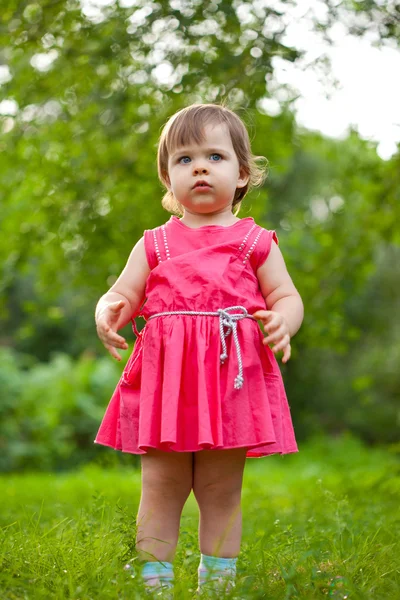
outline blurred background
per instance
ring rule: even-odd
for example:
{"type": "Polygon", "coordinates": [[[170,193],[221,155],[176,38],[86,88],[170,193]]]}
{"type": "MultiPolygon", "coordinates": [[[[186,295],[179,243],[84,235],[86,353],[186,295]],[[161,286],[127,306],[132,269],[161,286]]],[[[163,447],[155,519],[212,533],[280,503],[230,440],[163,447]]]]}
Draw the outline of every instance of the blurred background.
{"type": "MultiPolygon", "coordinates": [[[[121,273],[131,249],[145,229],[155,227],[170,218],[161,206],[162,189],[156,174],[156,146],[162,126],[173,112],[192,102],[227,102],[248,125],[254,153],[268,157],[269,179],[245,199],[239,217],[252,216],[263,226],[277,231],[289,271],[305,302],[305,321],[293,342],[292,360],[282,368],[299,445],[316,436],[352,435],[372,446],[380,445],[399,452],[400,327],[399,294],[400,258],[400,95],[398,84],[400,69],[400,4],[394,0],[364,2],[333,0],[315,2],[262,0],[244,1],[159,0],[3,1],[0,34],[0,471],[65,470],[89,462],[135,464],[138,458],[93,445],[94,437],[123,366],[111,358],[95,335],[94,306],[121,273]]],[[[131,346],[123,361],[132,350],[134,336],[129,325],[124,332],[131,346]]]]}

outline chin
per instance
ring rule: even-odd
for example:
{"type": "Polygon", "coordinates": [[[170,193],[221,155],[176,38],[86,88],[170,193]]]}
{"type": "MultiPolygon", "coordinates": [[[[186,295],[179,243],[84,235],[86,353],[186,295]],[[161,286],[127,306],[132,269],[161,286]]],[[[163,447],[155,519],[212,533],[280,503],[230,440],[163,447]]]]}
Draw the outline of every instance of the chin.
{"type": "Polygon", "coordinates": [[[222,210],[223,210],[223,205],[222,207],[217,205],[211,204],[201,204],[203,205],[194,206],[192,210],[200,214],[206,214],[218,212],[222,210]]]}
{"type": "Polygon", "coordinates": [[[218,202],[213,198],[208,198],[202,197],[195,201],[191,198],[191,202],[180,202],[184,209],[191,211],[195,211],[201,213],[205,213],[217,211],[224,209],[228,204],[231,204],[231,202],[218,202]]]}

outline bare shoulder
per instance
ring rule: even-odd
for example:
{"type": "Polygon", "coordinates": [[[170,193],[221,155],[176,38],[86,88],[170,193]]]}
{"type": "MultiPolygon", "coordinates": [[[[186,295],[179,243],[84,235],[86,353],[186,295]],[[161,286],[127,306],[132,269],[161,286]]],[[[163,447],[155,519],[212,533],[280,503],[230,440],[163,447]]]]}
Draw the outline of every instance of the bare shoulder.
{"type": "Polygon", "coordinates": [[[147,279],[150,273],[150,268],[147,261],[143,236],[135,245],[132,250],[125,266],[118,278],[109,291],[117,292],[123,295],[129,300],[132,305],[136,305],[144,299],[147,279]]]}
{"type": "Polygon", "coordinates": [[[265,262],[257,269],[257,276],[262,294],[267,302],[267,306],[272,306],[279,298],[296,293],[297,291],[289,274],[281,250],[275,242],[272,242],[270,252],[265,262]]]}

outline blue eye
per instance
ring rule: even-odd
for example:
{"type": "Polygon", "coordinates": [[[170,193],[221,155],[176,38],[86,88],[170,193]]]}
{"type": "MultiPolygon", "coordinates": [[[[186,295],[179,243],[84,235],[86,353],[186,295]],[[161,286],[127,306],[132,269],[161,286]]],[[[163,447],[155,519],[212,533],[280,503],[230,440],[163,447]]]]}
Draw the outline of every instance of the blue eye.
{"type": "Polygon", "coordinates": [[[217,153],[214,153],[210,155],[210,158],[217,157],[218,157],[216,161],[214,162],[218,162],[220,158],[221,159],[222,159],[221,155],[217,153]]]}
{"type": "Polygon", "coordinates": [[[184,156],[179,159],[179,163],[184,164],[189,164],[187,163],[191,160],[190,157],[186,156],[184,156]],[[188,159],[187,161],[185,160],[188,159]]]}

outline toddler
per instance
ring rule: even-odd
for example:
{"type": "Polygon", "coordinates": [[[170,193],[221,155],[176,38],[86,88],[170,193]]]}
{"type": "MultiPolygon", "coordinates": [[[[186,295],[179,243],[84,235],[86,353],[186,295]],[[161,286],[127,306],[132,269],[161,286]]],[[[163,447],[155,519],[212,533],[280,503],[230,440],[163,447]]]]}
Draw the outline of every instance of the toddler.
{"type": "Polygon", "coordinates": [[[120,361],[118,350],[129,347],[117,331],[131,321],[138,339],[109,404],[95,441],[121,451],[141,455],[142,490],[137,519],[137,546],[144,583],[150,591],[173,586],[173,560],[178,538],[182,509],[192,489],[199,507],[199,545],[198,592],[209,586],[227,590],[235,585],[236,562],[240,549],[242,525],[241,492],[245,458],[298,452],[289,407],[275,354],[282,351],[285,364],[291,355],[291,340],[301,325],[304,307],[285,265],[275,232],[257,225],[252,217],[238,218],[239,207],[250,187],[262,183],[264,174],[252,152],[246,127],[234,112],[217,104],[195,104],[171,116],[161,134],[158,150],[158,173],[166,191],[162,203],[172,215],[162,226],[146,231],[134,247],[118,280],[99,301],[95,311],[98,335],[111,355],[120,361]],[[134,318],[141,315],[147,322],[140,334],[136,329],[134,318]]]}

